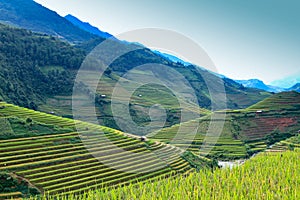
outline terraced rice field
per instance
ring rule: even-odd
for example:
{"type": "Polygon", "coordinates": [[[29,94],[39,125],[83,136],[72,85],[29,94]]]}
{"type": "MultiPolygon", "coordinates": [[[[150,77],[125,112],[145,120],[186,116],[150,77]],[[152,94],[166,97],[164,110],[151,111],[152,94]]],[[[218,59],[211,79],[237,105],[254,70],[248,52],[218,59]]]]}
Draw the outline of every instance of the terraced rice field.
{"type": "MultiPolygon", "coordinates": [[[[193,169],[189,163],[181,157],[182,150],[173,146],[157,142],[143,142],[136,138],[127,136],[119,131],[112,129],[82,122],[76,122],[81,131],[72,131],[59,134],[44,135],[26,138],[19,138],[4,140],[0,140],[0,171],[7,171],[25,179],[38,188],[42,193],[46,193],[52,195],[62,193],[80,193],[92,189],[109,187],[119,185],[125,185],[152,178],[187,173],[193,169]]],[[[56,126],[74,128],[74,121],[69,119],[64,119],[59,117],[21,108],[1,102],[0,117],[16,116],[22,118],[28,118],[43,123],[50,123],[56,126]]]]}
{"type": "MultiPolygon", "coordinates": [[[[105,191],[99,190],[91,191],[81,195],[71,195],[68,199],[73,200],[78,199],[82,200],[101,199],[119,200],[119,199],[142,200],[148,200],[167,199],[180,200],[187,199],[191,200],[198,199],[224,200],[257,199],[269,199],[267,200],[280,199],[297,200],[300,198],[299,185],[300,167],[299,152],[291,152],[287,151],[282,153],[262,153],[254,157],[247,161],[242,165],[231,168],[217,169],[213,171],[209,170],[203,170],[197,173],[191,173],[187,176],[182,176],[171,178],[165,178],[157,181],[145,182],[105,191]]],[[[46,196],[41,199],[54,200],[63,200],[67,197],[55,198],[50,198],[46,196]]]]}
{"type": "Polygon", "coordinates": [[[22,197],[22,193],[20,192],[12,192],[10,193],[6,193],[0,194],[0,199],[5,199],[9,200],[10,199],[19,200],[23,199],[20,197],[22,197]]]}
{"type": "MultiPolygon", "coordinates": [[[[181,148],[189,150],[198,155],[216,158],[220,160],[228,160],[246,158],[255,153],[266,150],[268,146],[292,136],[295,135],[300,128],[300,94],[292,92],[285,94],[277,94],[247,109],[241,110],[226,111],[226,117],[224,121],[224,126],[222,132],[219,136],[207,135],[207,131],[211,122],[208,118],[208,116],[201,118],[196,123],[194,120],[167,128],[149,135],[150,137],[156,140],[166,142],[181,148]],[[185,130],[184,134],[178,135],[179,126],[185,130]],[[192,125],[198,123],[197,131],[192,125]],[[203,144],[208,145],[207,148],[203,148],[203,144]],[[257,112],[257,110],[264,108],[261,112],[257,112]],[[282,103],[286,106],[281,107],[282,103]],[[213,141],[212,144],[208,141],[213,141]],[[195,132],[196,130],[196,134],[191,134],[195,132]]],[[[215,113],[224,113],[224,111],[219,111],[215,113]]]]}
{"type": "Polygon", "coordinates": [[[151,134],[150,133],[150,138],[160,141],[166,142],[178,147],[192,152],[199,156],[217,157],[224,159],[235,159],[244,158],[248,156],[244,141],[230,137],[231,135],[230,120],[226,119],[223,131],[220,137],[215,136],[206,136],[206,132],[208,128],[210,122],[204,117],[203,119],[199,119],[199,125],[197,128],[196,132],[192,132],[194,127],[193,124],[195,124],[195,120],[181,124],[181,128],[184,130],[191,130],[187,131],[183,134],[178,135],[179,124],[168,128],[162,129],[161,131],[151,134]]]}
{"type": "Polygon", "coordinates": [[[300,106],[300,93],[296,92],[283,92],[274,95],[248,108],[250,110],[263,110],[267,111],[272,110],[299,110],[300,106]]]}
{"type": "Polygon", "coordinates": [[[300,151],[300,136],[298,133],[298,135],[287,139],[276,143],[270,147],[267,151],[276,152],[280,152],[290,150],[295,150],[300,151]]]}

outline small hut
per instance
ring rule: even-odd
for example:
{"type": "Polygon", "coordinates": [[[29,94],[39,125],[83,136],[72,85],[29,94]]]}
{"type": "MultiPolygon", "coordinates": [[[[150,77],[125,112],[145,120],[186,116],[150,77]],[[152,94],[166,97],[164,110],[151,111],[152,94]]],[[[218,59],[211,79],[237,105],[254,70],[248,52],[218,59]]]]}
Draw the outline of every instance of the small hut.
{"type": "Polygon", "coordinates": [[[140,139],[142,141],[146,141],[147,140],[146,136],[141,136],[140,139]]]}

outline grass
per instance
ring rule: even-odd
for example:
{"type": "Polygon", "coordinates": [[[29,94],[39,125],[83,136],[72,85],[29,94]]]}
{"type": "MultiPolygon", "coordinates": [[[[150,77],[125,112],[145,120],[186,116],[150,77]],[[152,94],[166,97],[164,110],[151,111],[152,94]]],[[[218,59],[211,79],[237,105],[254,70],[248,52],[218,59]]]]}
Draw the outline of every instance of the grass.
{"type": "Polygon", "coordinates": [[[236,200],[245,199],[285,199],[296,200],[300,198],[300,194],[299,190],[300,182],[297,177],[300,177],[300,159],[299,161],[300,152],[288,152],[279,153],[262,153],[251,159],[241,166],[230,168],[210,170],[203,170],[197,173],[190,173],[190,175],[171,178],[164,178],[138,182],[137,184],[132,184],[122,187],[110,188],[106,188],[95,190],[91,190],[81,195],[75,195],[69,192],[67,197],[63,195],[55,197],[46,197],[50,200],[55,199],[61,200],[68,199],[72,200],[75,199],[87,200],[98,199],[109,199],[113,200],[122,199],[140,200],[171,199],[177,200],[186,199],[222,199],[227,200],[232,199],[236,200]]]}

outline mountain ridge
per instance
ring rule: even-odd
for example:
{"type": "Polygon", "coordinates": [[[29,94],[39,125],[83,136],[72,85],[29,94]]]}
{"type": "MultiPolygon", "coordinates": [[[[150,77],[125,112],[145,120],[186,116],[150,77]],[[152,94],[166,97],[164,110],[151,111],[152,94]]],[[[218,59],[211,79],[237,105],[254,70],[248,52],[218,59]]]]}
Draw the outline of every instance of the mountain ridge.
{"type": "Polygon", "coordinates": [[[106,32],[101,31],[100,29],[96,27],[91,25],[90,23],[81,21],[81,20],[74,16],[70,14],[69,14],[64,17],[64,18],[71,22],[74,25],[90,33],[101,37],[106,39],[114,36],[106,32]]]}
{"type": "Polygon", "coordinates": [[[250,79],[246,80],[235,80],[236,82],[241,84],[246,87],[261,89],[269,92],[274,92],[276,93],[281,92],[286,90],[283,88],[278,87],[270,85],[265,84],[264,82],[258,79],[250,79]]]}
{"type": "Polygon", "coordinates": [[[268,85],[266,84],[262,81],[258,79],[251,79],[247,80],[235,80],[236,82],[241,84],[246,87],[261,89],[266,91],[271,92],[277,93],[287,91],[300,91],[299,87],[300,83],[296,83],[296,84],[289,88],[283,88],[271,85],[268,85]]]}
{"type": "Polygon", "coordinates": [[[0,0],[0,22],[13,26],[30,30],[36,32],[40,33],[44,33],[48,35],[52,35],[63,39],[68,41],[72,43],[78,43],[90,40],[99,37],[83,30],[77,27],[70,22],[59,15],[55,12],[39,4],[32,0],[13,0],[15,1],[7,0],[0,0]]]}

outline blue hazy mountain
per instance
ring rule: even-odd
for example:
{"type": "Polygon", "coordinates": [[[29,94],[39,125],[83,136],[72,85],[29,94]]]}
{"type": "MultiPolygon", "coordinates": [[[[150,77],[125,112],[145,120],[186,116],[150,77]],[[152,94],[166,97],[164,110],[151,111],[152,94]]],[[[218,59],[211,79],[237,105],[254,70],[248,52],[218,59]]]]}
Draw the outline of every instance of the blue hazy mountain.
{"type": "Polygon", "coordinates": [[[298,83],[300,83],[300,72],[298,73],[297,73],[293,75],[277,80],[274,81],[270,83],[272,85],[284,88],[288,88],[292,87],[298,83]]]}
{"type": "Polygon", "coordinates": [[[235,80],[236,82],[241,84],[245,87],[255,88],[260,89],[271,92],[277,92],[275,93],[281,92],[286,90],[283,88],[278,87],[270,85],[267,85],[262,81],[258,79],[250,79],[248,80],[235,80]]]}
{"type": "Polygon", "coordinates": [[[295,91],[300,92],[300,83],[295,84],[293,87],[292,87],[287,90],[291,91],[295,91]]]}
{"type": "Polygon", "coordinates": [[[99,36],[103,38],[108,38],[112,37],[112,35],[106,32],[104,32],[100,30],[96,27],[92,26],[90,23],[81,21],[81,20],[76,17],[72,15],[69,14],[65,16],[65,20],[66,19],[74,25],[82,29],[83,30],[93,34],[99,36]]]}
{"type": "MultiPolygon", "coordinates": [[[[177,57],[177,56],[162,52],[156,50],[152,50],[153,52],[162,57],[169,60],[170,61],[177,63],[180,63],[185,66],[188,66],[195,65],[191,63],[183,60],[183,59],[177,57]]],[[[199,66],[196,67],[198,67],[205,71],[207,71],[219,77],[220,78],[227,78],[227,77],[223,75],[209,70],[203,67],[199,66]]]]}
{"type": "Polygon", "coordinates": [[[192,64],[188,62],[183,60],[184,59],[181,59],[173,55],[166,53],[161,52],[156,50],[153,50],[153,52],[173,62],[180,63],[186,66],[190,65],[192,64]]]}

